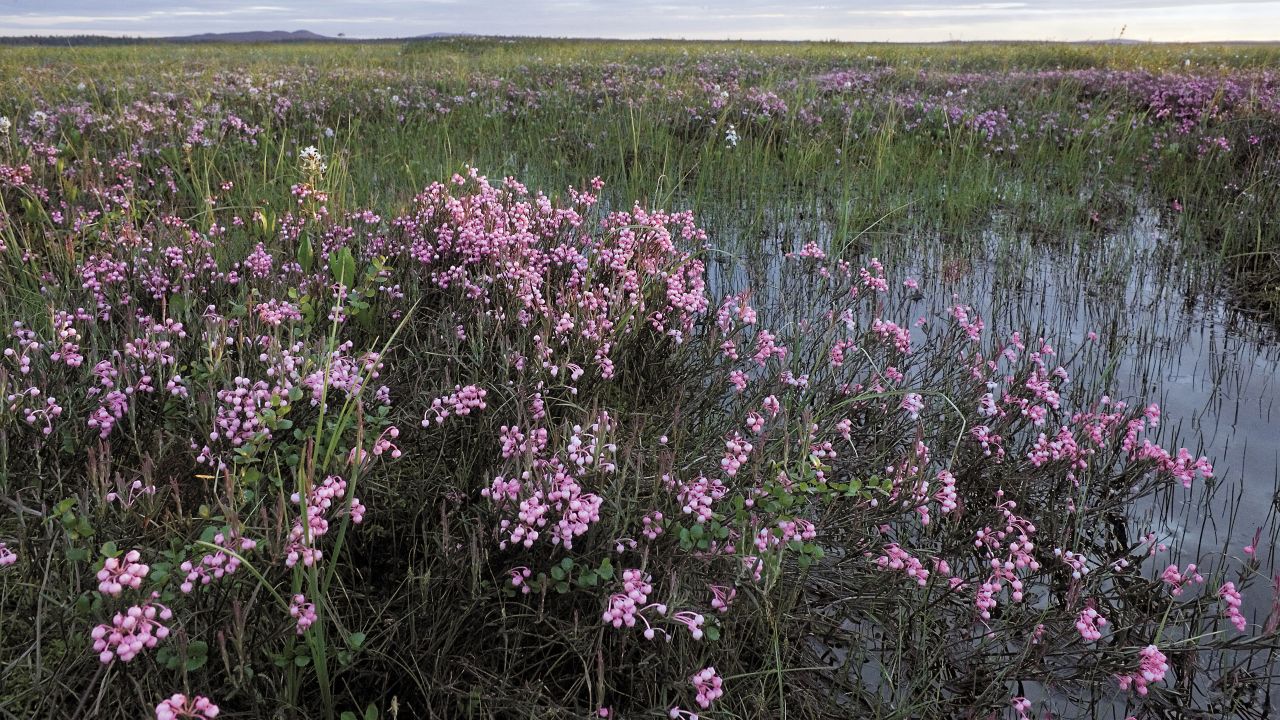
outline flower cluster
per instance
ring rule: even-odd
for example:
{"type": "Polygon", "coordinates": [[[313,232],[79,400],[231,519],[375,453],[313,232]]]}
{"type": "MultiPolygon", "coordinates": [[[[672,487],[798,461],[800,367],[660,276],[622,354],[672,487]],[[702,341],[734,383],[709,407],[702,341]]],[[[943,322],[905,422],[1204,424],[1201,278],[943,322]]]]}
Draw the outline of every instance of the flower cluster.
{"type": "Polygon", "coordinates": [[[197,695],[189,699],[183,693],[177,693],[159,703],[155,709],[155,720],[180,720],[184,719],[199,720],[211,720],[219,715],[219,707],[206,697],[197,695]]]}
{"type": "Polygon", "coordinates": [[[1163,680],[1169,668],[1166,656],[1154,645],[1148,645],[1139,652],[1139,667],[1136,671],[1125,674],[1117,675],[1116,679],[1121,690],[1128,690],[1132,687],[1140,695],[1146,695],[1148,691],[1148,686],[1163,680]]]}
{"type": "Polygon", "coordinates": [[[172,619],[173,615],[169,608],[154,601],[145,604],[132,606],[126,610],[115,614],[111,624],[98,624],[91,633],[93,648],[102,663],[107,664],[118,658],[121,662],[128,663],[145,649],[153,648],[169,634],[169,628],[161,623],[172,619]]]}
{"type": "Polygon", "coordinates": [[[141,556],[139,550],[130,550],[121,558],[109,557],[104,560],[104,566],[97,574],[99,591],[107,595],[117,596],[126,588],[139,589],[143,580],[148,574],[150,570],[149,566],[140,562],[141,556]]]}

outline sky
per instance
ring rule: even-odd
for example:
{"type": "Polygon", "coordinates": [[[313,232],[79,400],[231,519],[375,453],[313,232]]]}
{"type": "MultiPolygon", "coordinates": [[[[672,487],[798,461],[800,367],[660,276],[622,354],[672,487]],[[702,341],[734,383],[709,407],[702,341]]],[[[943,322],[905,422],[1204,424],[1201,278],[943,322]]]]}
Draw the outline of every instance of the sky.
{"type": "Polygon", "coordinates": [[[931,0],[896,2],[889,0],[693,0],[309,0],[0,0],[0,35],[99,34],[141,36],[162,36],[255,30],[309,30],[325,35],[354,37],[402,37],[442,32],[576,37],[822,40],[921,42],[952,40],[1096,40],[1120,37],[1154,41],[1280,40],[1280,0],[931,0]]]}

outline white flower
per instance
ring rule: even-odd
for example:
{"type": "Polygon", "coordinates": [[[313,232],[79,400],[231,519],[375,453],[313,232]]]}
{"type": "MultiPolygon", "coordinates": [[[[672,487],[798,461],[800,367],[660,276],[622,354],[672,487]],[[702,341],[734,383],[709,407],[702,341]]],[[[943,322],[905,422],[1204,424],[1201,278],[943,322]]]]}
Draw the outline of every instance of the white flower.
{"type": "Polygon", "coordinates": [[[328,167],[321,152],[314,146],[306,146],[299,154],[299,162],[302,169],[306,174],[313,176],[322,176],[328,167]]]}
{"type": "Polygon", "coordinates": [[[737,134],[735,126],[731,123],[729,123],[726,128],[725,133],[725,142],[728,147],[735,148],[739,141],[739,135],[737,134]]]}
{"type": "Polygon", "coordinates": [[[6,136],[9,134],[11,127],[11,122],[7,116],[0,116],[0,136],[6,136]]]}

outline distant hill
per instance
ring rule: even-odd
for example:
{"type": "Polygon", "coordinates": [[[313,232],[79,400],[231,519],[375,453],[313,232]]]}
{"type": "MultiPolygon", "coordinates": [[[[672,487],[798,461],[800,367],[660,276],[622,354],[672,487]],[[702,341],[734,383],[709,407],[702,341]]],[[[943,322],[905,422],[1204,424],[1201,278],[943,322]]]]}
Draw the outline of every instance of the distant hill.
{"type": "Polygon", "coordinates": [[[1114,39],[1092,40],[1081,41],[1080,44],[1118,45],[1128,45],[1151,44],[1146,41],[1126,38],[1112,38],[1114,39]]]}
{"type": "Polygon", "coordinates": [[[307,30],[298,30],[293,32],[276,30],[277,31],[258,31],[215,33],[207,33],[183,36],[167,37],[162,39],[173,42],[230,42],[237,43],[272,42],[322,41],[339,39],[321,35],[307,30]]]}

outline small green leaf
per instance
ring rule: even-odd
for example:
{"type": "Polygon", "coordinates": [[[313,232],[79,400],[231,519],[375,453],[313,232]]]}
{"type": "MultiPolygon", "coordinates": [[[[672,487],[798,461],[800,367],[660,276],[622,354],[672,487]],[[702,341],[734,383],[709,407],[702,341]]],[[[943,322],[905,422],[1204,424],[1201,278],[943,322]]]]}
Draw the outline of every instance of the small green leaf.
{"type": "Polygon", "coordinates": [[[358,650],[362,647],[366,639],[366,634],[362,632],[356,632],[348,635],[346,639],[347,644],[350,648],[358,650]]]}
{"type": "Polygon", "coordinates": [[[356,275],[356,262],[349,248],[344,248],[330,258],[330,263],[334,278],[337,283],[347,288],[353,288],[356,275]]]}
{"type": "Polygon", "coordinates": [[[185,670],[192,671],[198,669],[206,664],[208,660],[208,643],[202,640],[194,640],[187,645],[186,652],[187,658],[185,664],[185,670]]]}
{"type": "Polygon", "coordinates": [[[312,269],[314,261],[314,252],[310,237],[304,236],[300,244],[298,254],[298,261],[304,272],[310,273],[312,269]]]}
{"type": "Polygon", "coordinates": [[[179,658],[172,648],[167,646],[162,646],[156,655],[156,661],[167,669],[172,670],[176,670],[179,665],[179,658]]]}

